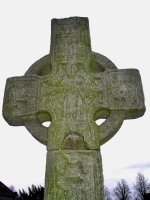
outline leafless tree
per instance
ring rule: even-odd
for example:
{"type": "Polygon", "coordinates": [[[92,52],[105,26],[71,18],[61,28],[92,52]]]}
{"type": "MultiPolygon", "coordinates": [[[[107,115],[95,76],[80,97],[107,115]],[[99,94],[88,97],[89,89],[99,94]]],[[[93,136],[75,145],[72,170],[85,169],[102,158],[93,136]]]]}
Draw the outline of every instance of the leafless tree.
{"type": "Polygon", "coordinates": [[[117,186],[113,189],[113,196],[114,196],[116,200],[131,200],[131,194],[130,196],[131,192],[130,189],[127,183],[124,179],[120,179],[122,180],[119,182],[117,182],[117,186]]]}
{"type": "Polygon", "coordinates": [[[136,177],[136,183],[134,185],[134,189],[138,197],[140,197],[140,200],[144,200],[147,199],[146,196],[147,193],[150,193],[150,183],[148,183],[148,179],[144,177],[145,176],[141,173],[138,173],[136,177]]]}
{"type": "Polygon", "coordinates": [[[109,190],[105,185],[104,190],[104,196],[105,200],[112,200],[110,191],[109,190]]]}

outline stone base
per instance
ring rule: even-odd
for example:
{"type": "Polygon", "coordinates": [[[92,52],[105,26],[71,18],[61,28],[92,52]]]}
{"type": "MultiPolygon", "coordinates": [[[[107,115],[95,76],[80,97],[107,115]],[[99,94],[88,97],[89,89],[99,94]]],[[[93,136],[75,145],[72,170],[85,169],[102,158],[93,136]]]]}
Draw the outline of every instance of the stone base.
{"type": "Polygon", "coordinates": [[[60,151],[47,151],[47,160],[45,186],[45,193],[44,200],[55,200],[53,199],[60,200],[104,200],[103,193],[103,183],[102,162],[100,152],[97,150],[62,150],[60,151]]]}

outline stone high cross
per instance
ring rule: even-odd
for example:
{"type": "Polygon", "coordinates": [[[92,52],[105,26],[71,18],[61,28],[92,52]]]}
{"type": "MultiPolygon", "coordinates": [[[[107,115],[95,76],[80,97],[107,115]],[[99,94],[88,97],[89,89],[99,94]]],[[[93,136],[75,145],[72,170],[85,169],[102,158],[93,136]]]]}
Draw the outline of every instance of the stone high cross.
{"type": "Polygon", "coordinates": [[[100,152],[100,146],[113,137],[119,129],[125,119],[132,119],[140,117],[144,114],[145,110],[143,92],[140,75],[137,69],[124,69],[120,70],[106,57],[98,53],[92,52],[91,47],[89,29],[88,18],[74,17],[63,19],[53,19],[51,25],[51,44],[50,53],[33,64],[22,77],[18,77],[8,78],[5,90],[3,109],[3,115],[8,124],[14,126],[20,126],[24,125],[34,138],[43,144],[47,146],[47,159],[45,181],[45,200],[103,200],[103,181],[102,164],[100,152]],[[95,121],[102,118],[106,120],[99,127],[95,121]],[[50,127],[45,127],[41,124],[46,121],[51,121],[50,127]]]}

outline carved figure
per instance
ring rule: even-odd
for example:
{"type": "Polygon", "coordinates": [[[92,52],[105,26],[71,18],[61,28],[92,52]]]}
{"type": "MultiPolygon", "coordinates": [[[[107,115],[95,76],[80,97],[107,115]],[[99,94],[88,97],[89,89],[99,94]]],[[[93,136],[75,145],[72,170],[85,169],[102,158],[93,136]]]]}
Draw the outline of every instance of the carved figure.
{"type": "Polygon", "coordinates": [[[142,116],[145,111],[144,98],[140,75],[138,69],[124,69],[120,70],[106,57],[98,53],[92,52],[90,39],[88,18],[74,17],[63,19],[53,19],[51,25],[51,42],[50,53],[34,63],[27,71],[24,76],[18,77],[8,78],[5,90],[3,109],[3,115],[8,124],[14,126],[25,126],[32,136],[47,147],[47,159],[45,181],[45,200],[76,200],[103,200],[103,181],[102,164],[100,152],[100,147],[115,135],[121,126],[124,120],[137,118],[142,116]],[[94,121],[101,118],[106,119],[104,123],[99,126],[94,121]],[[47,128],[41,125],[46,121],[51,121],[51,125],[47,128]]]}

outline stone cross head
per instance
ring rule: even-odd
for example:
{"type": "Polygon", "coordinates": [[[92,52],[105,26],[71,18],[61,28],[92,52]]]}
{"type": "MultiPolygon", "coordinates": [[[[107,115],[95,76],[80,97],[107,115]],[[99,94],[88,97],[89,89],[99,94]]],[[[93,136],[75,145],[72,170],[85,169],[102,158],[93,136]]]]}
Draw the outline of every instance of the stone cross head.
{"type": "Polygon", "coordinates": [[[124,69],[120,70],[106,57],[98,53],[92,52],[91,48],[88,18],[72,17],[67,19],[53,19],[51,27],[51,44],[50,53],[34,63],[22,77],[18,77],[8,78],[6,85],[3,109],[3,115],[6,121],[11,125],[16,126],[20,126],[24,125],[33,136],[39,141],[47,146],[48,150],[67,149],[65,148],[78,149],[97,149],[106,142],[118,131],[122,124],[123,120],[128,119],[132,119],[140,117],[144,114],[145,109],[143,92],[140,75],[138,69],[124,69]],[[106,119],[104,123],[99,126],[94,121],[102,118],[106,119]],[[71,145],[68,147],[69,140],[78,141],[81,145],[71,145]],[[47,128],[41,124],[46,121],[51,121],[51,125],[47,128]]]}

